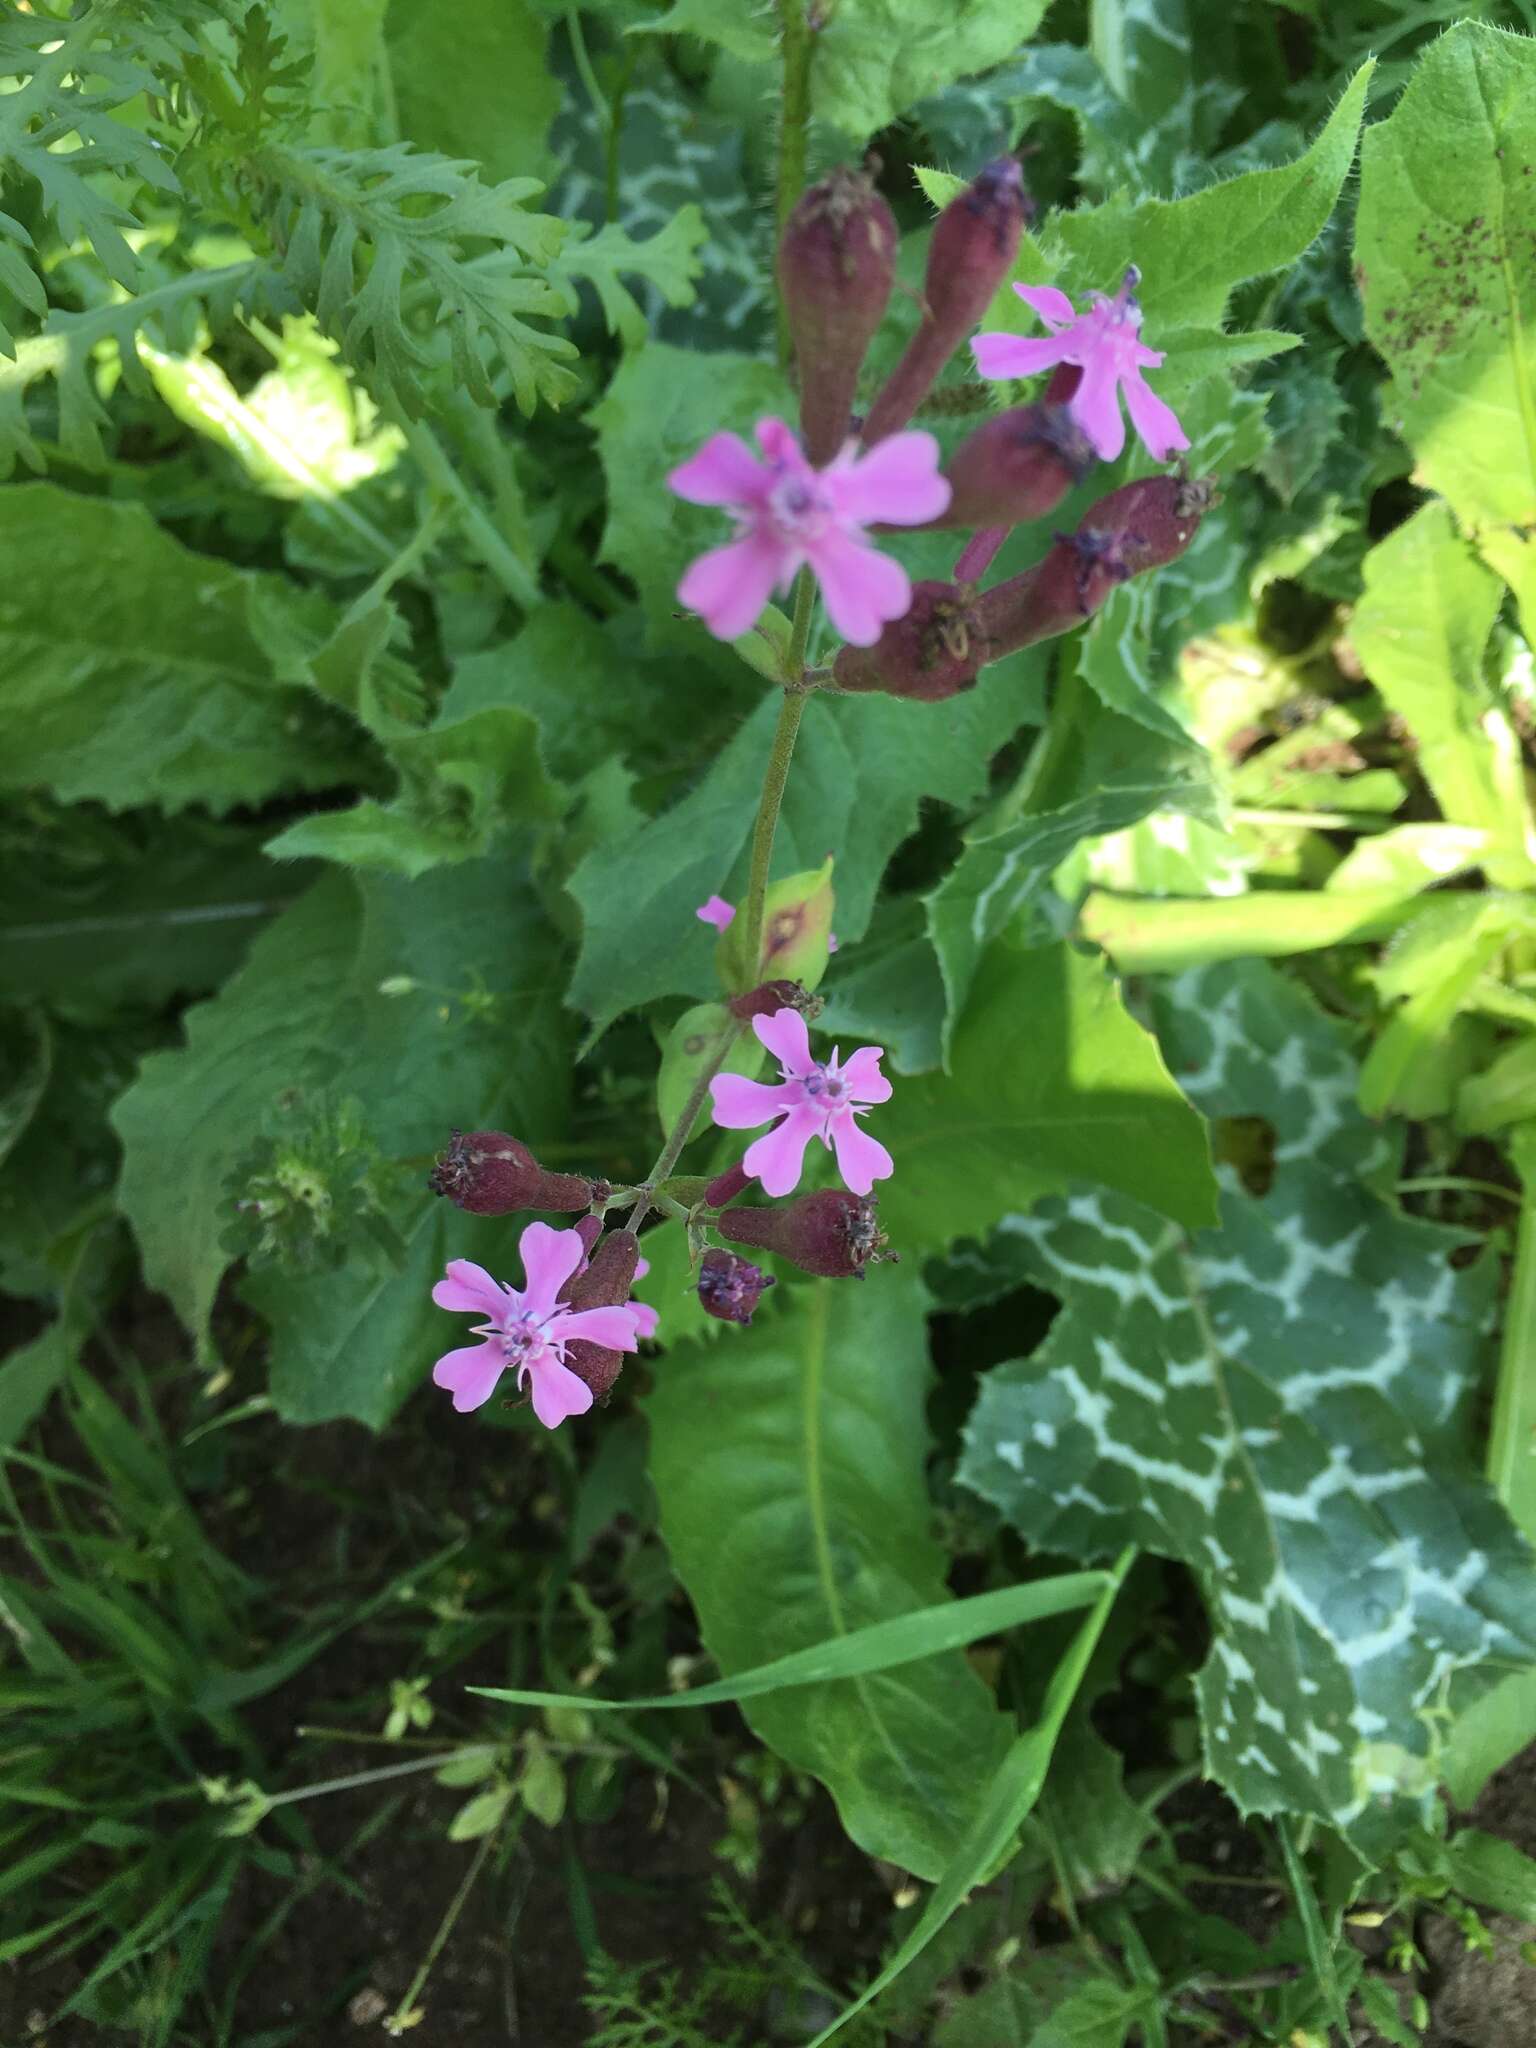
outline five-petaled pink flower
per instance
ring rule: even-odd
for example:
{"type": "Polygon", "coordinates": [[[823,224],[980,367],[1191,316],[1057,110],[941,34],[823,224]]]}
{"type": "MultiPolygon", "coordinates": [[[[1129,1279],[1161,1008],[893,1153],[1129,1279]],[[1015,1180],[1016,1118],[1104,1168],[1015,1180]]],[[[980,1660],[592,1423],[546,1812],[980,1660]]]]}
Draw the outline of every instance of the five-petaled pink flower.
{"type": "Polygon", "coordinates": [[[671,490],[692,503],[729,508],[740,522],[734,540],[697,558],[683,575],[677,594],[718,639],[732,640],[749,631],[775,589],[786,591],[799,568],[807,563],[819,582],[833,626],[851,645],[872,646],[886,623],[903,617],[911,604],[911,587],[904,568],[870,544],[863,529],[875,521],[898,526],[919,525],[945,512],[951,488],[938,471],[940,452],[933,435],[919,431],[892,434],[862,456],[851,439],[823,470],[809,464],[792,429],[778,418],[767,418],[756,428],[763,463],[737,434],[720,432],[666,478],[671,490]]]}
{"type": "Polygon", "coordinates": [[[800,1012],[787,1008],[752,1019],[755,1035],[780,1063],[782,1082],[770,1085],[730,1074],[717,1075],[710,1084],[715,1125],[729,1129],[751,1129],[776,1117],[782,1121],[747,1149],[742,1165],[774,1197],[792,1192],[801,1177],[805,1147],[815,1137],[834,1150],[840,1175],[853,1194],[867,1195],[875,1181],[891,1176],[894,1164],[886,1149],[861,1129],[855,1119],[866,1107],[888,1100],[892,1085],[879,1069],[883,1049],[863,1047],[842,1064],[835,1048],[830,1060],[822,1064],[811,1058],[806,1023],[800,1012]]]}
{"type": "Polygon", "coordinates": [[[522,1291],[498,1282],[478,1265],[465,1260],[449,1261],[445,1278],[433,1287],[433,1301],[445,1310],[476,1313],[486,1318],[474,1331],[486,1341],[444,1354],[433,1367],[434,1384],[452,1391],[454,1409],[465,1413],[489,1400],[503,1371],[514,1370],[520,1386],[527,1383],[538,1420],[549,1428],[592,1407],[592,1390],[564,1362],[566,1343],[581,1337],[611,1350],[631,1352],[637,1348],[636,1313],[632,1307],[605,1307],[576,1311],[556,1302],[560,1291],[585,1262],[585,1247],[575,1229],[557,1230],[539,1221],[526,1226],[518,1242],[527,1284],[522,1291]]]}
{"type": "Polygon", "coordinates": [[[713,925],[722,934],[733,921],[736,914],[734,906],[716,894],[711,894],[695,913],[700,920],[713,925]]]}
{"type": "Polygon", "coordinates": [[[1048,338],[1028,339],[1004,333],[979,333],[970,344],[981,376],[996,379],[1025,378],[1062,363],[1079,366],[1082,377],[1067,404],[1072,417],[1102,460],[1113,460],[1121,453],[1126,436],[1119,401],[1121,391],[1135,429],[1155,460],[1162,462],[1190,445],[1172,409],[1145,385],[1142,369],[1161,365],[1165,356],[1140,342],[1141,312],[1134,295],[1141,278],[1134,267],[1127,270],[1120,293],[1112,300],[1095,293],[1089,311],[1077,314],[1068,295],[1053,287],[1017,285],[1013,289],[1039,315],[1049,331],[1048,338]]]}

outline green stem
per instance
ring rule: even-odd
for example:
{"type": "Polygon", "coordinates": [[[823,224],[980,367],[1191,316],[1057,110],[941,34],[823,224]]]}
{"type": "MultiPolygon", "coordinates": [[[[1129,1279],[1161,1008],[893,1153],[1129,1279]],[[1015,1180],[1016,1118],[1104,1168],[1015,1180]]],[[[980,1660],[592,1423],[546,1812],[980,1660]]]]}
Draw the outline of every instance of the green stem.
{"type": "Polygon", "coordinates": [[[393,2014],[383,2023],[386,2030],[397,2035],[416,2025],[415,2002],[428,1980],[432,1969],[465,1905],[492,1847],[499,1837],[500,1828],[493,1828],[483,1836],[460,1885],[449,1905],[420,1965],[393,2014]]]}
{"type": "Polygon", "coordinates": [[[513,601],[526,611],[536,609],[541,599],[534,575],[521,561],[459,475],[438,439],[424,423],[410,421],[393,405],[385,410],[405,431],[410,450],[430,485],[452,504],[459,517],[466,539],[485,567],[513,601]]]}
{"type": "Polygon", "coordinates": [[[1278,957],[1385,937],[1422,913],[1423,899],[1386,889],[1333,896],[1318,892],[1266,890],[1228,899],[1147,899],[1094,890],[1085,899],[1079,912],[1078,935],[1102,946],[1121,973],[1175,972],[1212,961],[1246,957],[1278,957]]]}
{"type": "MultiPolygon", "coordinates": [[[[785,687],[754,826],[749,884],[743,922],[749,988],[754,985],[761,957],[767,879],[777,824],[807,694],[803,682],[814,591],[813,579],[802,569],[797,586],[795,610],[785,672],[802,680],[798,685],[785,687]]],[[[672,1171],[690,1135],[709,1088],[743,1027],[734,1017],[711,1049],[685,1104],[643,1186],[625,1227],[636,1231],[655,1201],[655,1189],[672,1171]]]]}
{"type": "MultiPolygon", "coordinates": [[[[815,42],[807,19],[805,0],[781,0],[783,77],[776,190],[776,227],[779,238],[805,187],[810,103],[810,71],[815,42]]],[[[779,361],[782,369],[789,369],[793,353],[785,309],[780,295],[777,320],[779,361]]]]}
{"type": "Polygon", "coordinates": [[[1525,1123],[1514,1128],[1510,1150],[1523,1184],[1512,1283],[1507,1303],[1487,1455],[1487,1473],[1499,1497],[1528,1538],[1536,1543],[1536,1124],[1525,1123]]]}
{"type": "Polygon", "coordinates": [[[802,679],[802,684],[785,688],[753,832],[748,888],[743,917],[743,954],[749,987],[754,986],[761,957],[766,892],[777,823],[806,699],[803,681],[814,586],[807,571],[800,571],[791,635],[784,673],[802,679]]]}
{"type": "Polygon", "coordinates": [[[708,1092],[709,1086],[743,1027],[733,1016],[729,1025],[718,1037],[698,1076],[686,1102],[643,1186],[625,1228],[635,1232],[657,1199],[656,1186],[669,1176],[688,1139],[708,1092]]]}

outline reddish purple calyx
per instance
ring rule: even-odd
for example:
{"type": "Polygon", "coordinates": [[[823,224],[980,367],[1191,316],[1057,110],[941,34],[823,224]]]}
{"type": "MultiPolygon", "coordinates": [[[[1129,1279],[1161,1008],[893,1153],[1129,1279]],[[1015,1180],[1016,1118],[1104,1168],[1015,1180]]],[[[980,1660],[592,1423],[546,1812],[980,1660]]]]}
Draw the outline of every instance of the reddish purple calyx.
{"type": "Polygon", "coordinates": [[[697,1289],[701,1304],[711,1317],[744,1325],[749,1324],[763,1292],[777,1281],[751,1262],[731,1252],[713,1248],[704,1253],[697,1289]]]}

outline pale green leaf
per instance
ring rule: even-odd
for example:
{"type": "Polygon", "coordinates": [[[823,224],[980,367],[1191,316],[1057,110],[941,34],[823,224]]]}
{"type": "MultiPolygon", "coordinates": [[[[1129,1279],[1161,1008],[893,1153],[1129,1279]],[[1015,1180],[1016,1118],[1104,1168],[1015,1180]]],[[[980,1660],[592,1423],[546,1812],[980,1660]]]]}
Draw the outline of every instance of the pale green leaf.
{"type": "Polygon", "coordinates": [[[0,493],[0,547],[7,569],[0,601],[0,659],[9,678],[0,717],[0,789],[48,788],[67,801],[95,799],[114,809],[154,802],[171,811],[197,802],[219,812],[288,791],[317,790],[373,778],[368,742],[311,690],[309,664],[335,626],[335,616],[320,596],[184,548],[141,507],[35,483],[0,493]]]}
{"type": "MultiPolygon", "coordinates": [[[[491,181],[546,172],[548,130],[562,102],[562,88],[547,62],[548,27],[540,9],[527,0],[458,0],[449,8],[433,0],[392,0],[384,17],[384,41],[399,132],[421,148],[474,159],[491,181]]],[[[357,0],[340,0],[343,15],[357,13],[357,0]]]]}
{"type": "Polygon", "coordinates": [[[1536,207],[1536,45],[1530,38],[1465,20],[1425,50],[1391,118],[1370,128],[1363,148],[1356,251],[1368,336],[1392,369],[1390,412],[1415,453],[1417,479],[1443,494],[1470,532],[1487,535],[1536,523],[1536,268],[1531,259],[1536,207]]]}
{"type": "Polygon", "coordinates": [[[1536,842],[1525,798],[1521,748],[1509,716],[1487,678],[1483,657],[1502,598],[1500,583],[1458,533],[1446,502],[1434,500],[1371,550],[1364,563],[1365,592],[1351,620],[1350,637],[1366,672],[1387,704],[1402,717],[1417,743],[1417,763],[1448,823],[1482,831],[1490,841],[1482,862],[1493,880],[1505,887],[1526,887],[1536,875],[1536,842]]]}

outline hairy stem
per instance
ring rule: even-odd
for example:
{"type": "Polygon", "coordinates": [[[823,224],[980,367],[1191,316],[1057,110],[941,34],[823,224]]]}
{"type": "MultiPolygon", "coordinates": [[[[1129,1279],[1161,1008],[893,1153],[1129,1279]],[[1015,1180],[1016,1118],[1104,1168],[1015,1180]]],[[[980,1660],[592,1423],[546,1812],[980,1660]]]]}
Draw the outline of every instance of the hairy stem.
{"type": "MultiPolygon", "coordinates": [[[[810,99],[810,68],[815,43],[807,17],[805,0],[781,0],[783,76],[776,189],[776,227],[779,238],[805,186],[810,99]]],[[[780,292],[777,317],[778,351],[781,368],[789,369],[793,351],[783,300],[780,292]]]]}
{"type": "MultiPolygon", "coordinates": [[[[785,671],[800,680],[785,689],[763,784],[753,835],[750,876],[742,927],[745,937],[744,958],[748,965],[748,987],[754,985],[761,954],[767,880],[778,819],[806,699],[805,660],[815,587],[807,571],[801,570],[785,671]]],[[[670,1175],[689,1137],[713,1080],[743,1027],[735,1018],[718,1037],[662,1150],[640,1190],[626,1227],[636,1231],[656,1201],[655,1188],[670,1175]]]]}
{"type": "Polygon", "coordinates": [[[806,699],[805,658],[815,589],[808,572],[802,569],[797,584],[795,610],[784,672],[797,680],[785,689],[765,776],[753,836],[748,891],[743,915],[744,953],[750,987],[755,985],[761,955],[766,889],[778,819],[806,699]]]}

